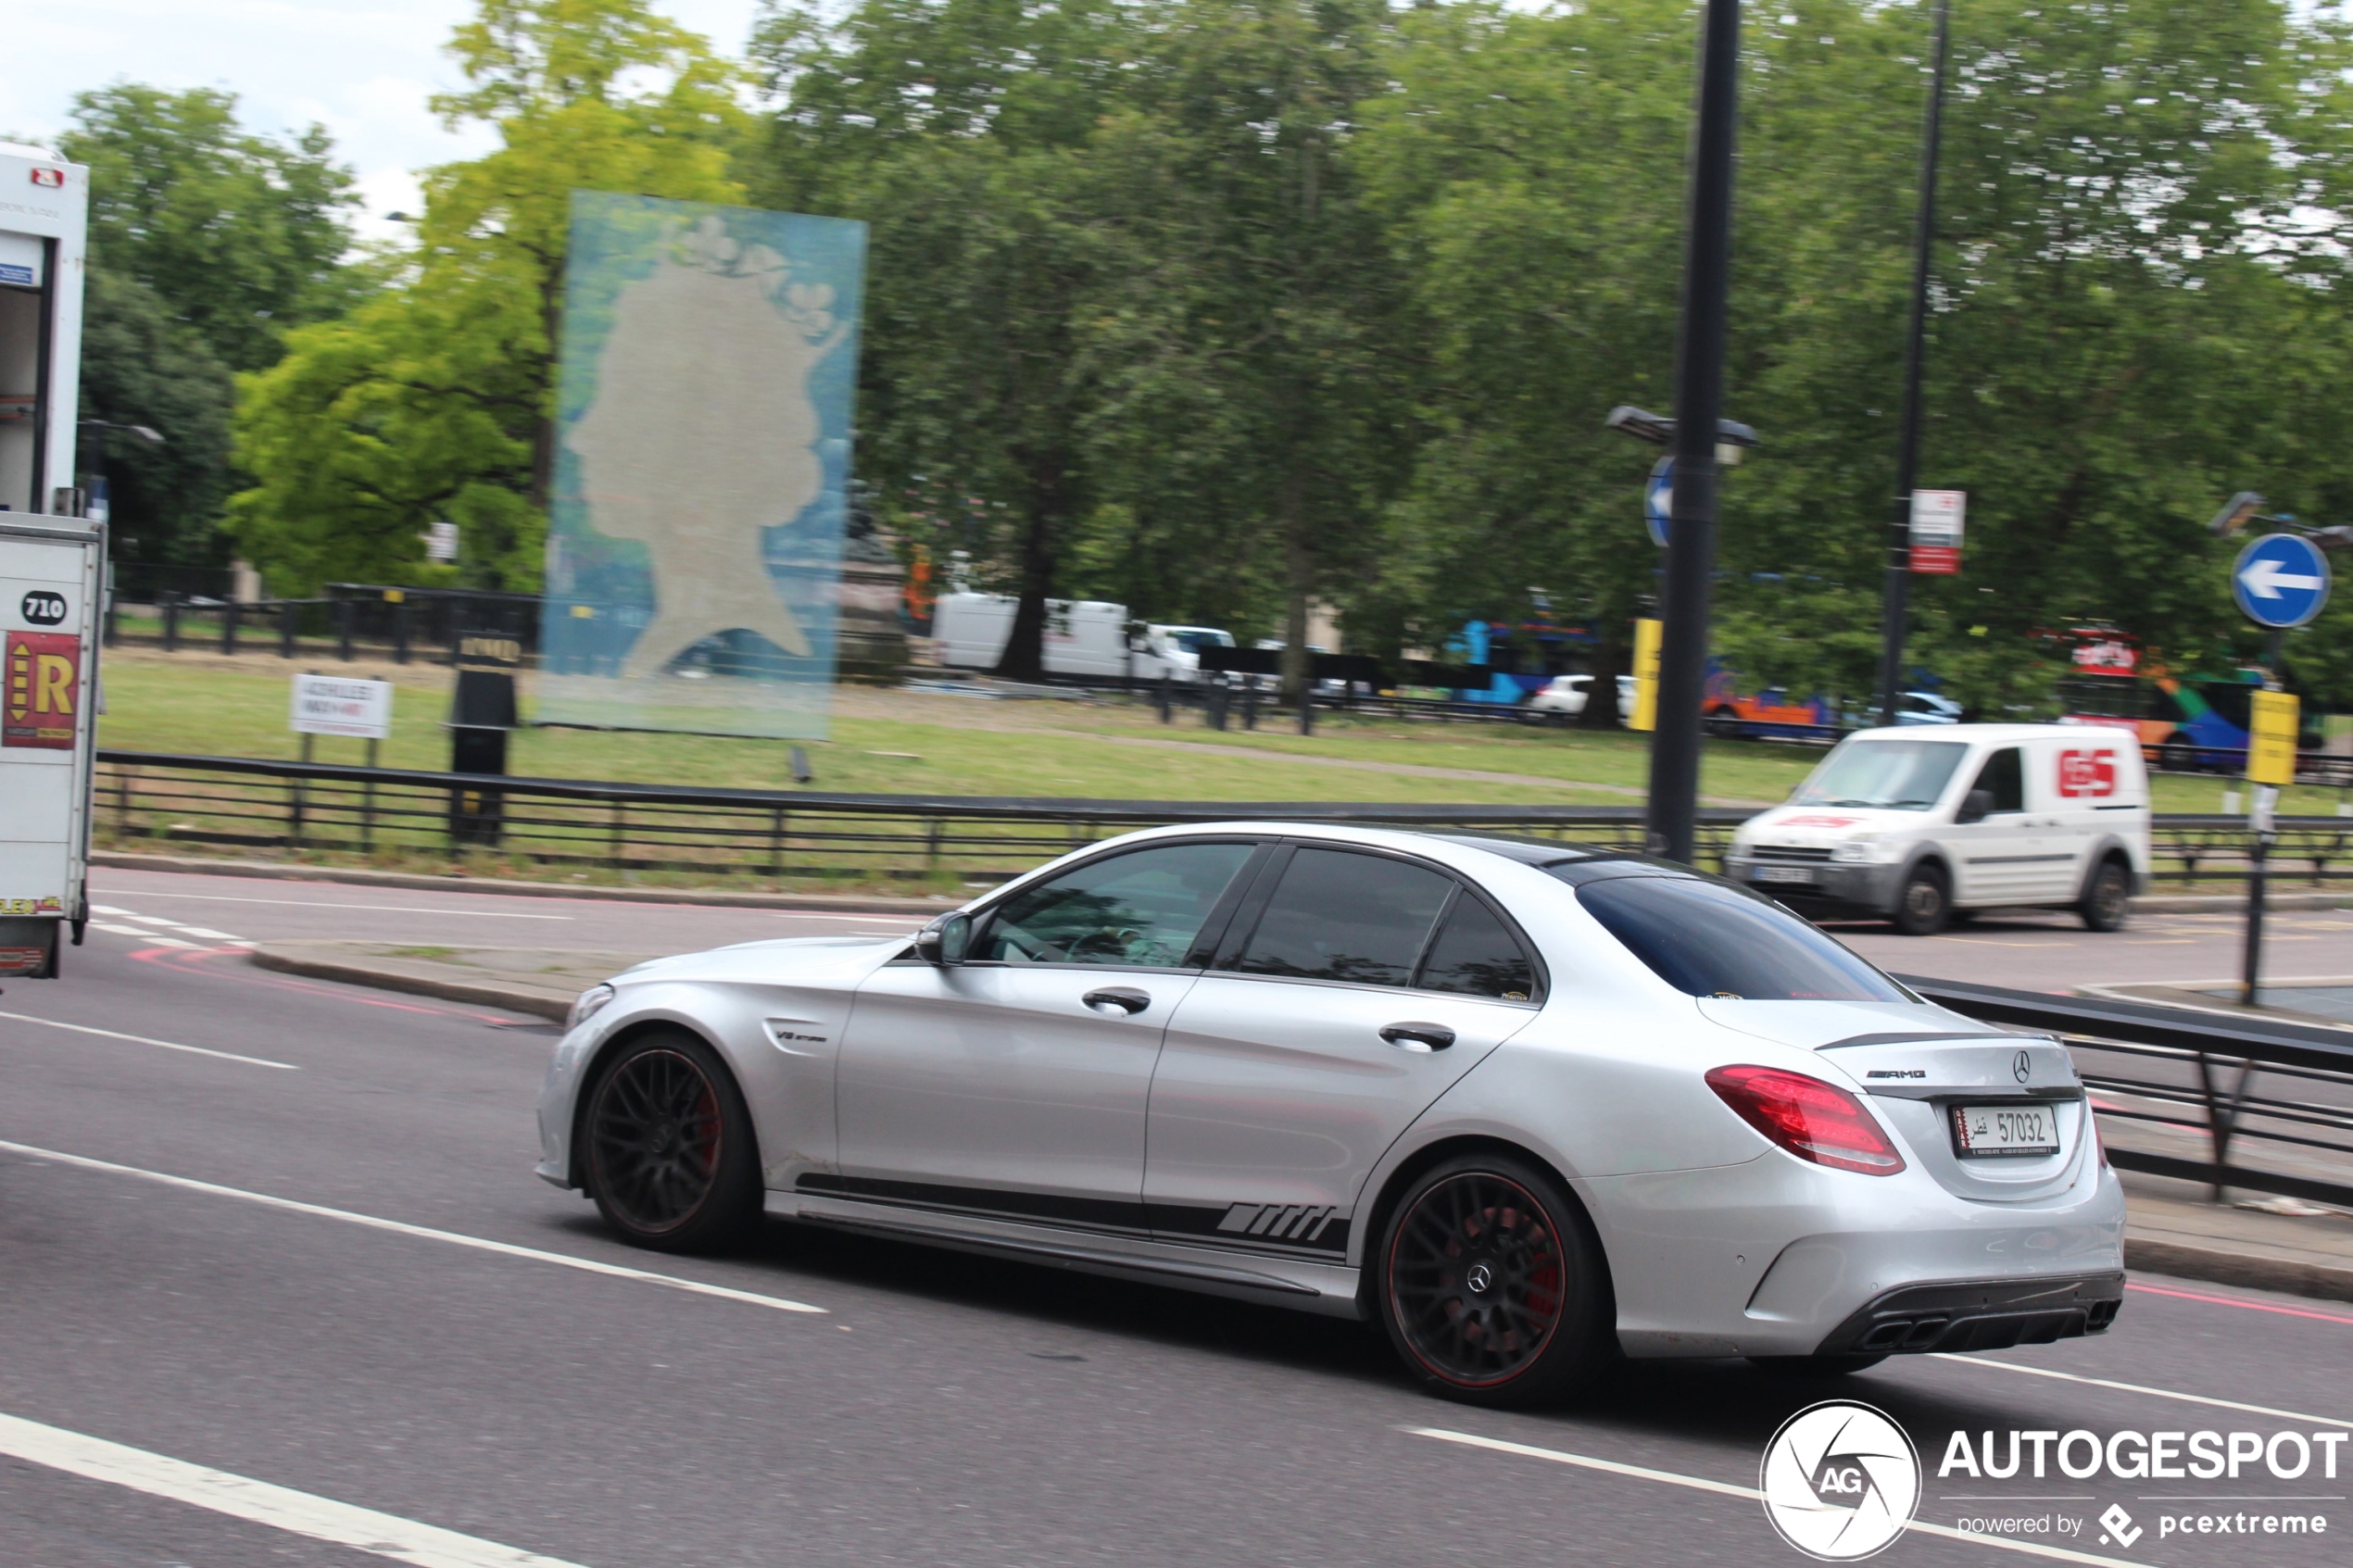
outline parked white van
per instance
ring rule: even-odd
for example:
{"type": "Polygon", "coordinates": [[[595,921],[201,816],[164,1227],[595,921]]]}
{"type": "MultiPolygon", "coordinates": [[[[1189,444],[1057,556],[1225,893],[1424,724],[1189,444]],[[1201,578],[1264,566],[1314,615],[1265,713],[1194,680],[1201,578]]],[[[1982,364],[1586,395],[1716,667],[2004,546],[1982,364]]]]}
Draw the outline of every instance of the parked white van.
{"type": "MultiPolygon", "coordinates": [[[[1041,659],[1048,673],[1082,677],[1157,681],[1164,675],[1184,682],[1199,680],[1200,648],[1204,646],[1233,646],[1233,637],[1218,628],[1150,625],[1132,637],[1126,607],[1110,602],[1048,599],[1041,659]]],[[[937,659],[946,666],[989,671],[997,665],[1009,637],[1018,601],[1010,596],[961,592],[940,595],[935,605],[934,637],[937,659]]]]}
{"type": "Polygon", "coordinates": [[[1819,764],[1788,801],[1741,824],[1726,859],[1726,874],[1808,914],[1886,917],[1907,935],[1933,935],[1957,911],[2021,907],[2070,909],[2094,931],[2118,931],[2150,867],[2150,801],[2143,754],[2132,733],[2093,726],[1986,724],[1871,729],[1847,736],[1819,764]]]}

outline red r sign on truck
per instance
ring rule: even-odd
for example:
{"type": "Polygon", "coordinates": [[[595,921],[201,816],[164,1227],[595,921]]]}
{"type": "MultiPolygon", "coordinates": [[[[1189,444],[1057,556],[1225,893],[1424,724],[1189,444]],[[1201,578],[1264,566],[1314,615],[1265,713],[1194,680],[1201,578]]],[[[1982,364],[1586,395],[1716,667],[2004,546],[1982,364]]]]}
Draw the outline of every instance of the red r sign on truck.
{"type": "Polygon", "coordinates": [[[76,939],[88,915],[86,879],[94,759],[97,633],[101,621],[105,542],[103,524],[15,512],[0,522],[0,976],[54,977],[68,929],[76,939]]]}

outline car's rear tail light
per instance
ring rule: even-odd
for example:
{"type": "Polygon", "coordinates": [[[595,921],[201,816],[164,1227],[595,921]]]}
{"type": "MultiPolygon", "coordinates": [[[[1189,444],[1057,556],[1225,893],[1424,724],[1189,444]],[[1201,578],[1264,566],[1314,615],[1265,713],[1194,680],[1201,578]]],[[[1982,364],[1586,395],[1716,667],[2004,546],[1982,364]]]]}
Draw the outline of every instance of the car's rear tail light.
{"type": "Polygon", "coordinates": [[[2084,1116],[2101,1168],[2110,1168],[2111,1162],[2106,1149],[2104,1138],[2100,1133],[2095,1110],[2087,1096],[2084,1107],[2084,1116]]]}
{"type": "Polygon", "coordinates": [[[1832,1168],[1875,1175],[1891,1175],[1906,1169],[1904,1159],[1863,1104],[1849,1091],[1804,1074],[1753,1065],[1733,1065],[1717,1068],[1706,1074],[1707,1085],[1741,1117],[1778,1146],[1799,1158],[1832,1168]]]}

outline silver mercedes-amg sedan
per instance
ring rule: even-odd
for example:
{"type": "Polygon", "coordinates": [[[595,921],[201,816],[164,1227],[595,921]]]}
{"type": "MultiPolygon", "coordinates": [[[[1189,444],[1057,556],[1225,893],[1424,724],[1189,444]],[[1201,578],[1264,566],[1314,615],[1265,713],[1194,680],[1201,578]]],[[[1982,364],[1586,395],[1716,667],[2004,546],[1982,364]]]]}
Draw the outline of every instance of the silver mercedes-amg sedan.
{"type": "Polygon", "coordinates": [[[2123,1200],[2067,1049],[1933,1007],[1780,905],[1672,863],[1572,845],[1261,822],[1140,832],[1088,847],[1011,883],[904,939],[806,938],[757,942],[641,964],[580,997],[539,1104],[543,1178],[586,1193],[623,1238],[653,1248],[707,1248],[766,1214],[950,1248],[997,1253],[1380,1323],[1405,1364],[1435,1392],[1495,1404],[1560,1398],[1619,1357],[1746,1357],[1793,1372],[1843,1373],[1898,1351],[1987,1349],[2104,1331],[2121,1302],[2123,1200]]]}

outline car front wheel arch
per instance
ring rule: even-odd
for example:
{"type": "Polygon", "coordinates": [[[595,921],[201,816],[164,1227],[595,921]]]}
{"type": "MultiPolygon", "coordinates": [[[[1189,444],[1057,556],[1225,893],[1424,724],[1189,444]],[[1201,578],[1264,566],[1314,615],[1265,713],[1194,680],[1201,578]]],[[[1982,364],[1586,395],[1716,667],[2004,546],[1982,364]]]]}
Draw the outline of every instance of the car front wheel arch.
{"type": "MultiPolygon", "coordinates": [[[[611,1058],[635,1041],[650,1034],[683,1032],[701,1040],[734,1074],[725,1051],[701,1029],[673,1018],[648,1018],[632,1022],[598,1045],[592,1056],[581,1062],[571,1116],[571,1134],[567,1153],[567,1174],[571,1189],[585,1193],[587,1178],[584,1153],[586,1136],[586,1123],[592,1093],[611,1058]]],[[[751,1131],[756,1145],[758,1132],[756,1124],[751,1131]]],[[[736,1087],[742,1092],[739,1078],[736,1087]]]]}

